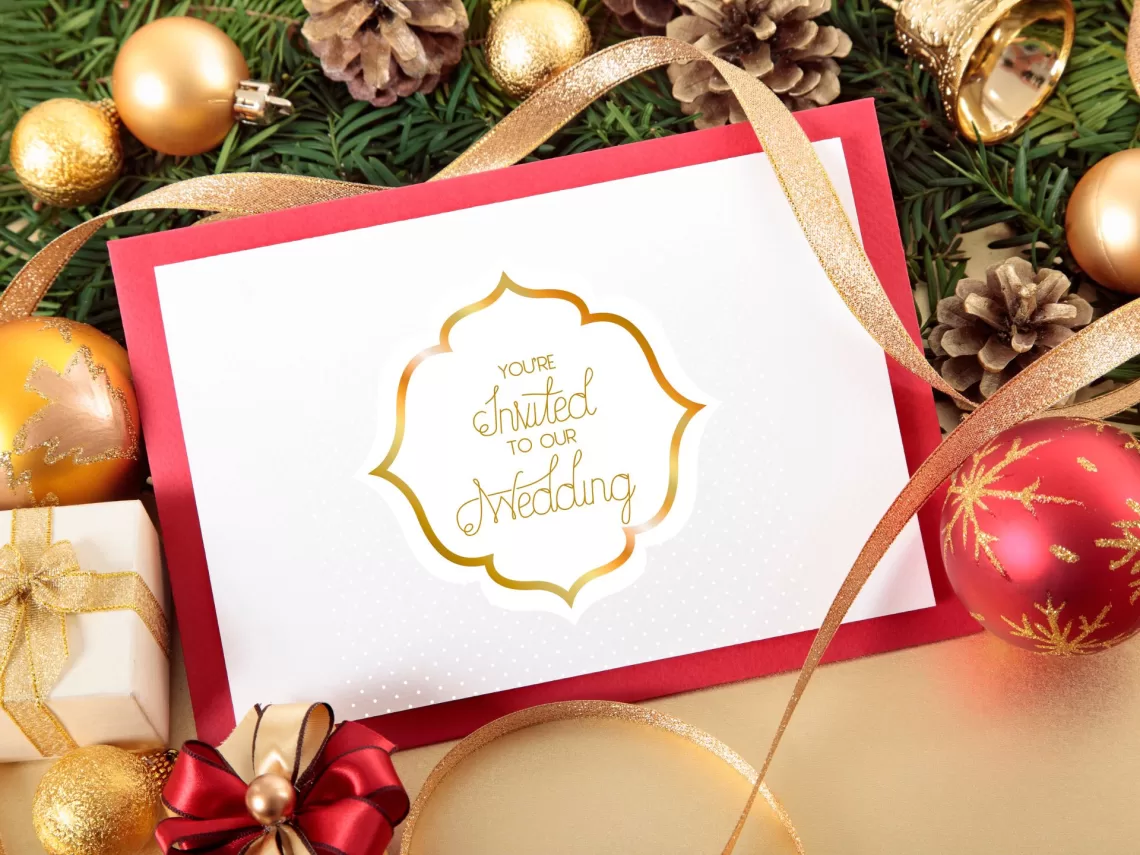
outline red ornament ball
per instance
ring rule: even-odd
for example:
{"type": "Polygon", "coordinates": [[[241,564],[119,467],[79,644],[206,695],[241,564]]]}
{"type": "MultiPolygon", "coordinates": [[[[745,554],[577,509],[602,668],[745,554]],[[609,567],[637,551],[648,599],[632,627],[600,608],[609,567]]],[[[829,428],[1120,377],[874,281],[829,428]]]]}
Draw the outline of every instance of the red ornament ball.
{"type": "Polygon", "coordinates": [[[1112,647],[1140,629],[1140,441],[1106,423],[1080,419],[1052,418],[1025,423],[1004,432],[973,455],[953,474],[941,518],[941,549],[948,576],[960,600],[986,629],[1011,644],[1036,652],[1057,655],[1090,654],[1112,647]]]}

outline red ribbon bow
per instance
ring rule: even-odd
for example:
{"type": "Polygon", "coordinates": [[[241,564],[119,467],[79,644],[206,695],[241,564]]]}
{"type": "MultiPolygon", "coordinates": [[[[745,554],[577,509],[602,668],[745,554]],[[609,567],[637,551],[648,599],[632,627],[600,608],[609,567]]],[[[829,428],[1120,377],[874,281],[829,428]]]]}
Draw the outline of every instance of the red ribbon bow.
{"type": "Polygon", "coordinates": [[[407,815],[410,801],[391,763],[392,744],[364,726],[349,721],[334,727],[332,710],[327,704],[256,707],[218,749],[196,740],[185,743],[163,792],[164,805],[177,816],[160,822],[155,835],[164,853],[209,853],[217,855],[383,855],[396,826],[407,815]],[[267,826],[254,818],[246,804],[251,781],[268,774],[281,775],[295,790],[295,804],[281,820],[267,826]]]}

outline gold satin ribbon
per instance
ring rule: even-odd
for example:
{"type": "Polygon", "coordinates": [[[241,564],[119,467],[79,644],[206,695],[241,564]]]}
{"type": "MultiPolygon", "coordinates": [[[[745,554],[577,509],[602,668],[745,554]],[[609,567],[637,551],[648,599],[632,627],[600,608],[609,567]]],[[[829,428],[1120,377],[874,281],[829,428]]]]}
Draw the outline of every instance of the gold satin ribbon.
{"type": "Polygon", "coordinates": [[[165,653],[169,656],[167,623],[163,610],[140,576],[136,572],[94,573],[82,571],[72,546],[68,541],[52,542],[52,508],[12,511],[11,542],[0,547],[0,705],[42,756],[56,756],[76,747],[74,740],[47,705],[47,698],[59,679],[68,655],[66,615],[128,609],[136,612],[165,653]]]}
{"type": "MultiPolygon", "coordinates": [[[[439,174],[436,180],[508,166],[532,151],[593,100],[628,78],[667,63],[700,60],[712,62],[739,100],[770,161],[792,211],[825,272],[854,315],[887,354],[933,387],[966,404],[927,362],[921,347],[910,338],[881,286],[810,142],[778,98],[749,74],[687,44],[663,37],[629,40],[595,54],[548,83],[439,174]]],[[[813,644],[747,803],[723,852],[731,854],[799,700],[851,603],[888,547],[914,513],[946,477],[978,447],[1004,429],[1038,415],[1140,351],[1140,305],[1133,302],[1100,319],[1027,368],[969,416],[916,472],[874,531],[843,584],[813,644]]],[[[0,321],[31,313],[69,258],[108,218],[125,211],[175,207],[237,216],[373,192],[378,188],[294,176],[243,174],[192,179],[145,195],[61,235],[30,260],[0,299],[0,321]]],[[[1079,405],[1049,411],[1049,415],[1104,418],[1140,402],[1140,380],[1079,405]]],[[[1138,47],[1130,40],[1130,68],[1136,75],[1138,47]]]]}
{"type": "MultiPolygon", "coordinates": [[[[299,704],[295,703],[252,708],[218,749],[236,774],[247,784],[263,774],[274,774],[286,778],[294,785],[306,774],[323,749],[334,728],[332,708],[325,704],[299,704]]],[[[243,851],[246,855],[298,855],[312,851],[288,821],[268,829],[243,851]]]]}

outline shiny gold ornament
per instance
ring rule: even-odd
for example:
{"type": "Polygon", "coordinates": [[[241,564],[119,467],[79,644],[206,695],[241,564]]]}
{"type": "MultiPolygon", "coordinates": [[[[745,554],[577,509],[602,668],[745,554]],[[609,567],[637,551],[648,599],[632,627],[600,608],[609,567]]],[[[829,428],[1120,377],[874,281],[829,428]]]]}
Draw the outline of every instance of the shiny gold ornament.
{"type": "Polygon", "coordinates": [[[158,819],[158,800],[146,765],[141,758],[120,748],[97,745],[77,749],[63,756],[45,773],[35,792],[32,808],[32,819],[37,836],[49,855],[135,855],[147,842],[153,833],[158,819]]]}
{"type": "Polygon", "coordinates": [[[247,808],[251,816],[263,826],[275,825],[287,819],[291,816],[296,804],[296,791],[289,779],[278,774],[264,774],[255,778],[249,785],[245,798],[247,808]]]}
{"type": "Polygon", "coordinates": [[[112,92],[123,122],[135,137],[149,147],[168,154],[182,156],[202,153],[219,145],[237,120],[260,122],[292,111],[289,102],[273,95],[268,84],[247,80],[250,71],[237,45],[218,27],[196,18],[169,17],[153,21],[131,35],[120,50],[112,72],[112,92]]]}
{"type": "Polygon", "coordinates": [[[488,30],[485,47],[486,61],[491,74],[507,93],[515,97],[524,98],[549,79],[587,56],[591,48],[591,34],[582,16],[566,0],[516,0],[499,8],[488,30]]]}
{"type": "Polygon", "coordinates": [[[1066,234],[1073,256],[1084,271],[1102,285],[1129,294],[1140,294],[1140,149],[1130,149],[1115,153],[1101,160],[1085,173],[1071,193],[1066,212],[1066,234]]]}
{"type": "Polygon", "coordinates": [[[92,327],[58,318],[28,318],[0,324],[0,510],[34,505],[91,503],[130,497],[139,491],[138,411],[127,356],[122,346],[92,327]]]}
{"type": "Polygon", "coordinates": [[[1038,113],[1058,82],[1070,55],[1075,31],[1075,12],[1070,0],[882,0],[896,12],[895,22],[899,43],[910,56],[919,59],[936,80],[946,114],[969,140],[993,143],[1014,135],[1038,113]]]}
{"type": "Polygon", "coordinates": [[[11,165],[21,184],[33,195],[50,205],[68,207],[89,203],[103,196],[122,171],[123,156],[116,113],[112,102],[90,103],[74,99],[58,98],[38,104],[23,115],[12,132],[10,148],[11,165]]]}

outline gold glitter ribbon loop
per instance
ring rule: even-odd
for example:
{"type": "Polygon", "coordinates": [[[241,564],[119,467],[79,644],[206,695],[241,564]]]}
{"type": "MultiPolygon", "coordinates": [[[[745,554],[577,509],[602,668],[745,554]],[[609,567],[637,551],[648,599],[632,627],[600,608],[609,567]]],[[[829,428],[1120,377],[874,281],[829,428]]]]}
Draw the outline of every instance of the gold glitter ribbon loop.
{"type": "Polygon", "coordinates": [[[805,850],[794,825],[784,807],[759,779],[756,771],[728,745],[713,736],[669,715],[648,708],[615,702],[586,700],[555,703],[527,708],[496,719],[458,742],[438,763],[425,781],[404,822],[400,850],[405,855],[419,855],[416,834],[424,808],[437,790],[456,768],[490,744],[519,731],[556,722],[601,720],[620,721],[646,726],[660,732],[674,735],[711,754],[753,784],[786,834],[797,855],[805,855],[805,850]]]}
{"type": "Polygon", "coordinates": [[[137,572],[122,572],[101,574],[82,571],[72,545],[66,541],[52,542],[52,508],[13,510],[11,541],[0,549],[0,705],[42,756],[56,756],[76,747],[74,740],[47,705],[47,698],[61,676],[68,654],[66,615],[111,610],[131,610],[137,613],[163,651],[169,656],[167,621],[160,605],[137,572]]]}

